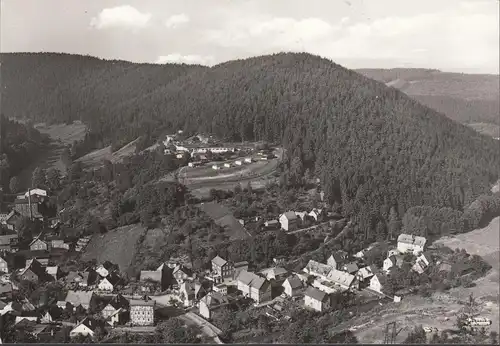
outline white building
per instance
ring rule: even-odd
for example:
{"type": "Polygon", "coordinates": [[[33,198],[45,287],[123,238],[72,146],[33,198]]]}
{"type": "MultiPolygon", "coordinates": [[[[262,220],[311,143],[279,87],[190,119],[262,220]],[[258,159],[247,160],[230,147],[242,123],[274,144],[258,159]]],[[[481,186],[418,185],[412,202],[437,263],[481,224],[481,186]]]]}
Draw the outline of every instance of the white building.
{"type": "Polygon", "coordinates": [[[388,274],[390,270],[395,267],[401,268],[404,262],[404,258],[403,255],[394,255],[385,259],[383,263],[383,270],[388,274]]]}
{"type": "Polygon", "coordinates": [[[304,306],[311,308],[316,311],[321,312],[329,308],[330,306],[330,299],[328,295],[324,292],[320,291],[320,290],[313,287],[309,287],[305,292],[304,301],[304,306]]]}
{"type": "Polygon", "coordinates": [[[240,160],[236,160],[235,162],[235,166],[236,165],[240,166],[244,163],[240,160]]]}
{"type": "Polygon", "coordinates": [[[303,284],[301,280],[296,276],[293,276],[288,278],[284,281],[282,285],[284,289],[284,293],[288,296],[290,297],[294,297],[300,294],[303,288],[303,284]]]}
{"type": "Polygon", "coordinates": [[[75,328],[70,331],[70,337],[74,337],[78,335],[88,336],[93,337],[98,326],[97,322],[93,318],[87,317],[89,318],[86,318],[78,324],[75,328]]]}
{"type": "Polygon", "coordinates": [[[417,255],[424,251],[424,248],[427,240],[423,237],[412,235],[404,234],[400,234],[397,240],[397,248],[400,253],[412,252],[415,255],[417,255]]]}
{"type": "Polygon", "coordinates": [[[244,161],[246,163],[252,163],[252,158],[245,158],[244,161]]]}
{"type": "Polygon", "coordinates": [[[154,325],[154,318],[155,300],[130,300],[130,320],[133,325],[140,326],[145,326],[154,325]]]}
{"type": "Polygon", "coordinates": [[[417,259],[415,263],[412,267],[412,270],[416,271],[418,274],[422,274],[427,268],[430,264],[431,258],[429,254],[423,253],[417,258],[417,259]]]}

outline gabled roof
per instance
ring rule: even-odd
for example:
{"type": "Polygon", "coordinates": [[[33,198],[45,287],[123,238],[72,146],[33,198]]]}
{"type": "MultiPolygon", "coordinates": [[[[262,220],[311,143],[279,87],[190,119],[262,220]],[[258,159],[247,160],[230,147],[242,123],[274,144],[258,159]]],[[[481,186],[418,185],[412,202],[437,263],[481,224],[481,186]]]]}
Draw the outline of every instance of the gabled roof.
{"type": "Polygon", "coordinates": [[[42,234],[41,233],[34,238],[33,239],[30,243],[29,246],[33,245],[36,242],[40,240],[41,241],[45,243],[44,241],[40,239],[40,238],[42,234]]]}
{"type": "Polygon", "coordinates": [[[117,309],[124,308],[122,309],[127,309],[129,306],[129,301],[120,294],[118,294],[114,297],[113,297],[109,303],[113,308],[117,309]]]}
{"type": "Polygon", "coordinates": [[[284,213],[280,216],[281,217],[279,218],[284,217],[290,221],[292,220],[296,220],[297,218],[297,216],[295,212],[291,211],[288,211],[284,213]]]}
{"type": "Polygon", "coordinates": [[[91,301],[93,297],[93,291],[77,291],[69,290],[65,299],[65,301],[70,303],[74,306],[77,307],[80,305],[90,305],[91,301]]]}
{"type": "Polygon", "coordinates": [[[327,275],[327,280],[328,280],[334,283],[345,286],[350,287],[353,282],[355,278],[355,276],[345,272],[334,269],[327,275]]]}
{"type": "Polygon", "coordinates": [[[57,266],[49,266],[45,268],[47,269],[46,270],[49,275],[57,275],[58,271],[59,271],[59,267],[57,266]]]}
{"type": "Polygon", "coordinates": [[[266,279],[259,276],[253,273],[249,272],[245,270],[242,270],[238,275],[237,280],[246,285],[259,290],[263,288],[268,282],[266,279]]]}
{"type": "Polygon", "coordinates": [[[31,270],[33,273],[39,277],[42,277],[46,272],[45,268],[42,266],[40,262],[35,259],[31,259],[26,262],[26,267],[18,274],[21,276],[25,274],[27,270],[31,270]]]}
{"type": "Polygon", "coordinates": [[[359,269],[356,263],[354,262],[350,262],[352,263],[349,263],[344,266],[345,270],[346,271],[351,274],[355,272],[359,269]]]}
{"type": "Polygon", "coordinates": [[[403,243],[420,246],[423,247],[427,241],[426,238],[419,236],[412,235],[406,234],[400,234],[397,239],[398,243],[403,243]]]}
{"type": "Polygon", "coordinates": [[[212,259],[212,263],[216,265],[221,267],[225,265],[227,262],[227,261],[217,255],[216,257],[212,259]]]}
{"type": "Polygon", "coordinates": [[[11,239],[17,239],[18,237],[19,236],[15,233],[11,233],[13,234],[4,235],[0,236],[0,245],[10,245],[11,243],[11,239]]]}
{"type": "Polygon", "coordinates": [[[113,273],[112,273],[105,278],[103,278],[100,282],[107,280],[113,287],[117,285],[121,280],[121,278],[117,275],[113,273]]]}
{"type": "Polygon", "coordinates": [[[357,274],[361,279],[362,280],[368,279],[374,275],[374,270],[369,266],[359,269],[357,274]]]}
{"type": "Polygon", "coordinates": [[[310,260],[307,264],[305,268],[303,270],[308,273],[312,275],[319,276],[327,276],[329,272],[333,269],[333,267],[313,260],[310,260]]]}
{"type": "Polygon", "coordinates": [[[95,331],[99,325],[100,325],[98,321],[91,317],[87,317],[79,323],[77,327],[80,325],[84,325],[88,328],[93,331],[95,331]]]}
{"type": "Polygon", "coordinates": [[[300,279],[295,275],[291,277],[290,277],[285,280],[285,282],[288,282],[291,288],[294,289],[301,288],[303,285],[300,279]]]}
{"type": "Polygon", "coordinates": [[[305,296],[307,296],[315,300],[322,302],[326,301],[326,299],[328,295],[324,292],[316,288],[312,287],[308,287],[306,291],[305,292],[305,296]]]}

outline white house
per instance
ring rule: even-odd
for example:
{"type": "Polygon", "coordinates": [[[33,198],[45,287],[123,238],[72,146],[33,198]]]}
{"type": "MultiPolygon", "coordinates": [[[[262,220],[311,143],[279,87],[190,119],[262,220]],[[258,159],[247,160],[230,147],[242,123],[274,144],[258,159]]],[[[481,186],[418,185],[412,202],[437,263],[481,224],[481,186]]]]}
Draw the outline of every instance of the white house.
{"type": "Polygon", "coordinates": [[[422,274],[427,268],[430,264],[431,258],[429,254],[423,253],[417,258],[417,259],[415,263],[412,267],[412,270],[416,271],[418,274],[422,274]]]}
{"type": "Polygon", "coordinates": [[[246,163],[252,163],[252,158],[245,158],[244,161],[246,163]]]}
{"type": "Polygon", "coordinates": [[[297,227],[297,218],[296,213],[292,211],[288,211],[279,216],[279,221],[283,230],[287,231],[291,231],[296,229],[297,227]]]}
{"type": "Polygon", "coordinates": [[[327,260],[327,264],[335,269],[340,269],[346,261],[347,259],[347,253],[344,251],[340,250],[333,253],[327,260]]]}
{"type": "Polygon", "coordinates": [[[219,293],[223,295],[227,295],[227,291],[228,289],[227,285],[223,284],[217,284],[219,285],[215,285],[212,289],[213,289],[213,292],[215,292],[219,293]]]}
{"type": "Polygon", "coordinates": [[[330,305],[330,299],[328,295],[324,292],[320,291],[320,290],[313,287],[309,287],[306,291],[304,297],[304,305],[317,311],[321,312],[327,309],[330,305]]]}
{"type": "Polygon", "coordinates": [[[284,292],[287,296],[292,297],[299,295],[303,288],[303,284],[301,280],[296,276],[293,276],[288,278],[284,281],[282,285],[284,289],[284,292]]]}
{"type": "Polygon", "coordinates": [[[95,271],[102,277],[104,278],[108,276],[109,275],[109,271],[102,265],[100,265],[95,271]]]}
{"type": "Polygon", "coordinates": [[[224,163],[224,167],[226,168],[230,168],[231,166],[231,164],[229,163],[224,163]]]}
{"type": "Polygon", "coordinates": [[[328,275],[334,268],[328,265],[312,260],[310,260],[304,268],[303,271],[304,272],[310,275],[312,275],[320,278],[324,280],[326,280],[328,275]]]}
{"type": "Polygon", "coordinates": [[[199,311],[200,315],[204,317],[209,319],[212,315],[212,311],[216,309],[226,305],[229,303],[228,298],[224,295],[218,292],[210,292],[209,294],[203,297],[200,301],[199,307],[199,311]]]}
{"type": "Polygon", "coordinates": [[[357,287],[357,281],[355,276],[346,272],[337,270],[336,269],[332,269],[328,274],[326,278],[326,280],[337,285],[343,290],[347,290],[352,289],[357,287]]]}
{"type": "Polygon", "coordinates": [[[404,234],[400,234],[397,240],[397,247],[398,251],[402,253],[411,252],[415,255],[417,255],[424,251],[424,248],[427,240],[423,237],[419,236],[404,234]]]}
{"type": "Polygon", "coordinates": [[[236,165],[240,166],[244,163],[240,160],[236,160],[235,162],[235,166],[236,165]]]}
{"type": "Polygon", "coordinates": [[[312,217],[316,221],[321,220],[323,213],[322,209],[320,209],[314,208],[308,215],[312,217]]]}
{"type": "Polygon", "coordinates": [[[96,331],[98,326],[97,321],[92,318],[88,317],[82,321],[73,329],[70,332],[70,337],[74,337],[78,335],[88,336],[93,337],[96,331]]]}
{"type": "Polygon", "coordinates": [[[386,258],[383,263],[383,270],[387,273],[394,267],[399,267],[400,269],[403,264],[403,256],[401,255],[393,255],[393,256],[386,258]]]}
{"type": "Polygon", "coordinates": [[[271,300],[271,287],[270,283],[266,279],[259,276],[253,273],[244,270],[239,273],[237,280],[237,289],[242,292],[243,295],[251,298],[257,304],[271,300]]]}
{"type": "Polygon", "coordinates": [[[108,276],[102,279],[98,284],[98,289],[105,291],[113,291],[119,283],[120,282],[120,278],[116,275],[108,275],[108,276]]]}
{"type": "Polygon", "coordinates": [[[273,280],[280,281],[285,279],[288,273],[289,272],[285,269],[280,267],[274,267],[272,268],[265,269],[260,272],[260,273],[268,279],[266,280],[273,280]]]}
{"type": "Polygon", "coordinates": [[[214,164],[213,166],[212,164],[212,169],[215,170],[219,170],[220,168],[218,165],[214,164]]]}

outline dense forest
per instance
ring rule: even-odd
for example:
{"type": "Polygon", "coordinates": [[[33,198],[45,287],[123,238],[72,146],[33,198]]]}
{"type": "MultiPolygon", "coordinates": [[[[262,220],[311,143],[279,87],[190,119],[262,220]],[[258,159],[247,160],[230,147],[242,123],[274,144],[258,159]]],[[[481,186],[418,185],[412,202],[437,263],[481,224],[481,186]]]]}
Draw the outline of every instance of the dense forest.
{"type": "Polygon", "coordinates": [[[39,153],[43,146],[47,144],[49,140],[48,137],[43,135],[30,124],[22,124],[18,122],[9,120],[0,114],[0,186],[5,187],[12,185],[11,191],[15,185],[15,178],[11,185],[9,180],[19,174],[22,169],[26,168],[39,153]]]}
{"type": "Polygon", "coordinates": [[[3,55],[2,71],[6,80],[4,110],[8,116],[29,116],[37,120],[55,121],[79,119],[89,124],[92,132],[109,142],[128,141],[144,135],[154,138],[166,131],[181,129],[188,133],[202,130],[230,140],[263,140],[282,143],[286,151],[281,182],[290,187],[298,185],[305,174],[319,177],[329,202],[342,204],[345,216],[356,216],[360,229],[379,229],[382,234],[388,227],[391,207],[400,218],[409,208],[424,205],[461,211],[480,195],[489,193],[491,184],[497,180],[500,155],[497,142],[449,119],[415,101],[401,92],[324,59],[308,54],[281,53],[224,63],[211,68],[181,65],[154,66],[65,55],[3,55]],[[35,63],[28,71],[36,71],[32,75],[23,69],[28,62],[35,63]]]}

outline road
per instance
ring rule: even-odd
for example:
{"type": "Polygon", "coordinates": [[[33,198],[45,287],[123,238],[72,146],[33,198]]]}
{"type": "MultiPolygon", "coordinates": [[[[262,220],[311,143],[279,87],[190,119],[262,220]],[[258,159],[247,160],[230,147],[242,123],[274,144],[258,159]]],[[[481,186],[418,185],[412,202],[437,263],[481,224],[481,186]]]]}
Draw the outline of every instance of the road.
{"type": "Polygon", "coordinates": [[[191,312],[185,314],[178,317],[189,325],[197,325],[205,335],[213,339],[217,343],[222,343],[219,338],[219,336],[223,332],[218,328],[201,317],[191,312]]]}

